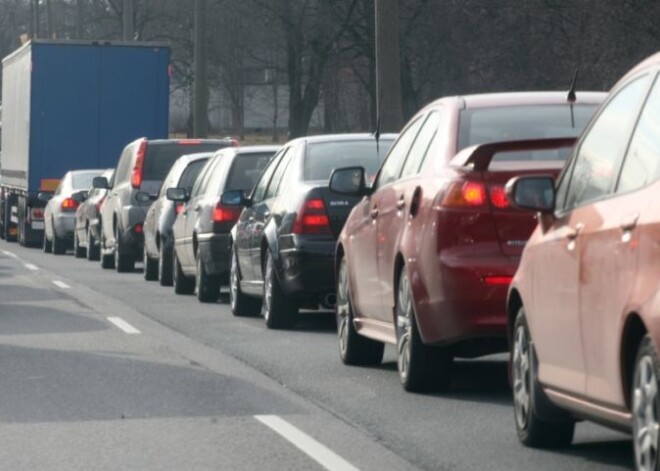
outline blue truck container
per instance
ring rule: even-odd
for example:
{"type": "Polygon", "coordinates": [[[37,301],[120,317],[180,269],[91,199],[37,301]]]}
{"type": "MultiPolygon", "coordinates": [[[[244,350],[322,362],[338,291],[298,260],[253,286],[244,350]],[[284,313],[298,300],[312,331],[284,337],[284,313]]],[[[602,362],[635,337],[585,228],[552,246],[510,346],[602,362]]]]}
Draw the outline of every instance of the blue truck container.
{"type": "Polygon", "coordinates": [[[23,245],[40,245],[43,237],[43,202],[36,197],[40,191],[54,191],[61,177],[69,170],[114,167],[124,146],[139,137],[153,139],[168,138],[170,49],[166,44],[135,42],[96,42],[35,40],[28,43],[2,60],[3,72],[2,97],[3,114],[0,162],[0,237],[18,241],[23,245]]]}

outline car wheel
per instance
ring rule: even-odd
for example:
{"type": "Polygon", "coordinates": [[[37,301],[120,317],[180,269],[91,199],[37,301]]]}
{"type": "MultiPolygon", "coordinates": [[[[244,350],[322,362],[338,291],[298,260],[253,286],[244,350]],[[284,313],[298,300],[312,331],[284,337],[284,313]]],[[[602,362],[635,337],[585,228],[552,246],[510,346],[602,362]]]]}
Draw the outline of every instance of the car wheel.
{"type": "Polygon", "coordinates": [[[356,330],[353,321],[354,315],[352,305],[350,298],[346,259],[342,257],[339,268],[337,282],[337,294],[336,315],[338,334],[340,358],[344,364],[351,365],[376,365],[382,362],[384,350],[384,344],[360,335],[356,330]]]}
{"type": "Polygon", "coordinates": [[[186,295],[194,293],[195,285],[195,280],[190,278],[186,277],[182,270],[178,257],[175,250],[173,252],[173,280],[174,290],[176,294],[182,294],[186,295]]]}
{"type": "Polygon", "coordinates": [[[658,417],[658,411],[660,407],[658,391],[660,374],[660,360],[650,337],[646,336],[642,341],[638,350],[635,365],[631,395],[632,401],[633,439],[636,470],[653,471],[658,469],[659,434],[660,424],[658,417]]]}
{"type": "Polygon", "coordinates": [[[88,226],[87,231],[87,259],[90,261],[94,261],[99,259],[100,253],[100,249],[96,243],[96,241],[92,234],[91,230],[88,226]]]}
{"type": "Polygon", "coordinates": [[[196,275],[195,280],[197,297],[200,302],[207,303],[217,302],[220,292],[220,277],[209,275],[206,271],[199,249],[196,258],[196,275]]]}
{"type": "Polygon", "coordinates": [[[172,277],[172,254],[171,250],[165,249],[165,243],[161,240],[159,247],[158,274],[158,278],[160,286],[172,286],[173,282],[172,277]]]}
{"type": "Polygon", "coordinates": [[[124,245],[121,239],[119,227],[115,228],[115,242],[114,257],[115,267],[117,271],[121,273],[134,271],[135,267],[135,259],[132,255],[122,254],[124,250],[124,245]]]}
{"type": "Polygon", "coordinates": [[[566,413],[552,404],[543,392],[537,380],[535,355],[526,322],[524,309],[520,308],[514,325],[513,344],[511,358],[515,419],[517,433],[520,441],[527,446],[539,448],[552,448],[566,446],[572,442],[576,422],[567,417],[566,413]],[[548,421],[539,416],[539,410],[545,410],[547,415],[552,415],[556,420],[548,421]]]}
{"type": "Polygon", "coordinates": [[[49,240],[47,236],[46,232],[44,229],[43,242],[43,251],[46,253],[51,253],[53,248],[52,247],[52,241],[49,240]]]}
{"type": "Polygon", "coordinates": [[[80,246],[79,241],[78,235],[77,234],[77,230],[74,230],[74,245],[73,243],[74,257],[77,258],[84,258],[86,255],[86,250],[85,248],[80,246]]]}
{"type": "Polygon", "coordinates": [[[292,328],[295,324],[297,320],[298,308],[293,300],[287,299],[282,290],[275,270],[272,254],[268,252],[264,274],[264,290],[262,302],[262,314],[265,320],[267,327],[273,329],[283,329],[292,328]]]}
{"type": "Polygon", "coordinates": [[[232,250],[232,258],[230,272],[230,282],[229,299],[231,310],[234,316],[240,317],[247,316],[254,316],[260,313],[261,306],[259,299],[245,295],[241,290],[240,285],[240,277],[237,254],[236,254],[235,250],[232,250]]]}
{"type": "Polygon", "coordinates": [[[53,224],[53,230],[52,253],[55,255],[60,255],[65,254],[67,246],[66,239],[58,237],[53,224]]]}
{"type": "Polygon", "coordinates": [[[158,279],[158,262],[150,257],[147,252],[146,242],[143,247],[143,255],[144,275],[144,279],[148,281],[154,281],[158,279]]]}
{"type": "Polygon", "coordinates": [[[395,307],[397,342],[397,364],[400,381],[406,391],[414,392],[435,391],[444,391],[449,388],[451,381],[451,373],[453,362],[453,356],[444,348],[425,345],[422,340],[416,319],[415,310],[411,287],[406,268],[402,267],[399,278],[395,307]]]}

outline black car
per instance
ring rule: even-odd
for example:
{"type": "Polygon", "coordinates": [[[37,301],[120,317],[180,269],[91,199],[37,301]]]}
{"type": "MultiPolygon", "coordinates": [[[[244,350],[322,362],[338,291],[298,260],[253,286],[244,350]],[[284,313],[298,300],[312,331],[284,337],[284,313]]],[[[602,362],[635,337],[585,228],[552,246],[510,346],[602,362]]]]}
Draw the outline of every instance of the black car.
{"type": "MultiPolygon", "coordinates": [[[[100,208],[108,192],[107,189],[92,188],[85,194],[79,193],[78,195],[74,194],[73,197],[82,200],[76,212],[76,218],[74,234],[74,256],[77,258],[82,258],[86,256],[89,261],[98,260],[100,256],[100,235],[99,230],[100,208]]],[[[108,169],[100,175],[110,181],[114,173],[114,169],[108,169]]]]}
{"type": "Polygon", "coordinates": [[[275,157],[260,179],[249,198],[245,198],[238,192],[227,192],[222,195],[222,203],[228,205],[245,206],[232,232],[232,260],[230,282],[230,300],[232,311],[237,316],[256,314],[260,307],[268,328],[289,328],[295,324],[299,309],[333,308],[335,303],[335,285],[333,263],[336,240],[353,206],[358,202],[358,198],[332,194],[328,188],[328,180],[333,169],[346,166],[364,166],[369,176],[374,176],[394,139],[394,135],[381,136],[379,144],[371,134],[346,134],[306,137],[290,141],[275,157]]]}
{"type": "Polygon", "coordinates": [[[181,188],[170,189],[168,193],[171,198],[179,203],[186,202],[185,208],[177,215],[173,228],[174,241],[173,276],[174,286],[176,294],[191,294],[196,290],[198,299],[202,302],[213,302],[218,300],[220,285],[228,282],[230,266],[230,230],[238,218],[241,209],[234,206],[224,206],[220,201],[221,194],[226,191],[235,191],[242,195],[249,194],[271,159],[280,147],[273,146],[251,146],[219,150],[203,169],[191,191],[181,188]]]}
{"type": "Polygon", "coordinates": [[[183,203],[175,203],[165,197],[168,188],[183,187],[189,195],[201,170],[213,154],[212,152],[185,155],[179,158],[171,168],[160,189],[157,200],[152,204],[148,211],[143,225],[144,241],[143,261],[144,267],[144,278],[149,281],[158,280],[161,286],[172,286],[172,260],[173,240],[172,229],[177,213],[184,209],[183,203]]]}

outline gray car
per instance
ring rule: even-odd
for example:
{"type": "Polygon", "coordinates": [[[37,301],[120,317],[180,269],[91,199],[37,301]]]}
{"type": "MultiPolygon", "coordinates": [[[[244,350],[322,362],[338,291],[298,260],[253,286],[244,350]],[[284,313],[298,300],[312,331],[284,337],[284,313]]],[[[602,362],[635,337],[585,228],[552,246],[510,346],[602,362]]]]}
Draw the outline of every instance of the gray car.
{"type": "Polygon", "coordinates": [[[54,194],[43,192],[38,194],[39,199],[47,202],[44,212],[44,219],[45,225],[43,245],[44,252],[51,252],[57,255],[64,254],[68,248],[72,248],[76,216],[76,212],[80,201],[72,197],[74,193],[88,190],[91,186],[93,179],[102,173],[105,169],[90,169],[88,170],[78,170],[66,172],[54,194]]]}

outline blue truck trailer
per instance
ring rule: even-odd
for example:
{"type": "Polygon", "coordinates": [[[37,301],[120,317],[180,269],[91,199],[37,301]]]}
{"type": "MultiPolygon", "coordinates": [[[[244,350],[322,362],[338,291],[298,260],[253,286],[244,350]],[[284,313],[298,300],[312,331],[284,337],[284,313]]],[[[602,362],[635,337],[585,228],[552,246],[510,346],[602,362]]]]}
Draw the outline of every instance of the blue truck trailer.
{"type": "Polygon", "coordinates": [[[69,170],[114,167],[124,146],[139,137],[168,138],[170,49],[166,44],[137,42],[97,42],[33,40],[3,59],[1,152],[0,157],[0,237],[26,245],[41,245],[43,238],[45,203],[36,197],[39,192],[55,191],[61,177],[69,170]]]}

